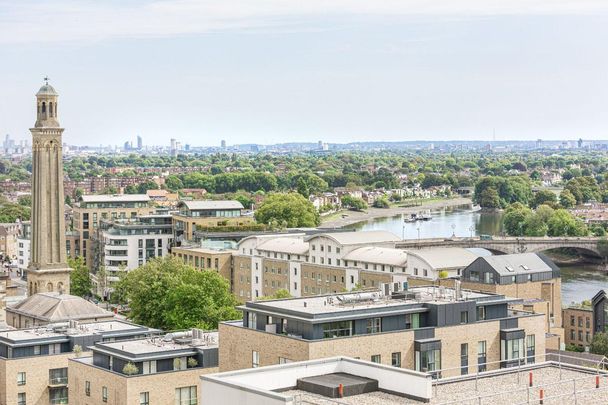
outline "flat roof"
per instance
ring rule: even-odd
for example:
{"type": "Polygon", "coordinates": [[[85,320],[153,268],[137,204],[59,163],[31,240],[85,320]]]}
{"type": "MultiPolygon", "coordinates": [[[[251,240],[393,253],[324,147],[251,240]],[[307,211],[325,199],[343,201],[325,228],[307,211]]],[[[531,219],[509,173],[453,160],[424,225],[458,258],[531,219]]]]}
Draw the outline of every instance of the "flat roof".
{"type": "Polygon", "coordinates": [[[180,201],[179,206],[186,206],[190,210],[198,210],[221,209],[244,209],[243,205],[239,201],[233,200],[193,200],[191,201],[180,201]]]}
{"type": "Polygon", "coordinates": [[[109,321],[89,323],[77,323],[75,328],[66,327],[58,330],[57,326],[47,325],[26,329],[20,329],[0,331],[0,340],[9,343],[17,343],[25,341],[54,338],[66,338],[69,336],[81,336],[101,334],[105,336],[110,335],[120,335],[126,332],[135,332],[140,330],[152,333],[159,331],[157,330],[115,319],[109,321]]]}
{"type": "MultiPolygon", "coordinates": [[[[409,288],[407,298],[395,298],[383,296],[379,290],[355,292],[295,298],[261,301],[249,302],[239,308],[243,310],[254,309],[273,312],[292,312],[312,316],[324,314],[334,314],[373,309],[385,310],[390,309],[403,309],[398,307],[413,306],[424,303],[445,304],[457,301],[455,289],[432,286],[409,288]]],[[[462,290],[462,300],[484,300],[488,299],[505,300],[505,296],[466,290],[462,290]]]]}
{"type": "Polygon", "coordinates": [[[158,354],[190,349],[197,348],[217,348],[219,343],[219,333],[215,331],[211,332],[205,332],[200,338],[175,339],[165,337],[173,334],[168,334],[164,336],[156,336],[145,338],[112,342],[103,342],[97,343],[94,349],[104,351],[102,349],[134,355],[158,354]]]}
{"type": "Polygon", "coordinates": [[[146,202],[150,201],[149,195],[144,194],[107,194],[103,195],[82,195],[82,202],[88,203],[101,202],[146,202]]]}

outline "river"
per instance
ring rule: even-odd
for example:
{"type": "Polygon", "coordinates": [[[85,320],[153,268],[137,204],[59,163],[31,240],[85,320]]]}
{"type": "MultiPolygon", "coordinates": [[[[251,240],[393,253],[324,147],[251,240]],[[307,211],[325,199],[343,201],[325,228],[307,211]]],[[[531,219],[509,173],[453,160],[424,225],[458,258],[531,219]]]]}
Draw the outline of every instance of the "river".
{"type": "MultiPolygon", "coordinates": [[[[461,206],[432,211],[432,220],[404,223],[402,215],[392,217],[378,218],[348,226],[347,228],[361,230],[387,230],[406,239],[429,238],[446,238],[454,235],[463,237],[481,235],[500,235],[502,231],[502,214],[484,212],[472,210],[470,206],[461,206]]],[[[598,270],[595,265],[583,264],[561,266],[562,282],[562,301],[563,305],[590,299],[601,289],[608,289],[608,274],[598,270]]]]}

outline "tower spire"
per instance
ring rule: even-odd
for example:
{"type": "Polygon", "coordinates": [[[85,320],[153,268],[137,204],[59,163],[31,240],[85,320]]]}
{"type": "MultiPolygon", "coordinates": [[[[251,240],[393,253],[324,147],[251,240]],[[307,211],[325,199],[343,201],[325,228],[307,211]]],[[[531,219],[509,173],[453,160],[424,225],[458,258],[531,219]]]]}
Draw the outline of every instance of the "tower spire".
{"type": "Polygon", "coordinates": [[[48,77],[44,77],[45,83],[36,94],[37,104],[37,117],[34,128],[30,129],[32,136],[32,228],[30,264],[27,271],[28,277],[28,289],[29,295],[41,292],[69,292],[69,277],[70,269],[67,264],[65,232],[62,145],[62,134],[64,129],[60,127],[58,120],[57,107],[58,94],[52,86],[48,84],[48,77]]]}

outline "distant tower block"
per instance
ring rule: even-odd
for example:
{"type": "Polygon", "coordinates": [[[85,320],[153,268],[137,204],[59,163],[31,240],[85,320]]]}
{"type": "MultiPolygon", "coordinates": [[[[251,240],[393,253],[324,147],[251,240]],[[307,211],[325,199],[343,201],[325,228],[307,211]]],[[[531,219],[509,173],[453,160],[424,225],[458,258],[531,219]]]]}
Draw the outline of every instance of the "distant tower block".
{"type": "Polygon", "coordinates": [[[64,129],[60,127],[58,120],[58,94],[45,77],[46,83],[40,89],[36,95],[37,101],[37,118],[34,128],[30,129],[32,136],[32,216],[31,251],[30,264],[27,271],[28,287],[29,296],[41,292],[50,292],[54,291],[69,293],[70,281],[70,269],[67,264],[65,234],[62,147],[62,134],[64,129]]]}

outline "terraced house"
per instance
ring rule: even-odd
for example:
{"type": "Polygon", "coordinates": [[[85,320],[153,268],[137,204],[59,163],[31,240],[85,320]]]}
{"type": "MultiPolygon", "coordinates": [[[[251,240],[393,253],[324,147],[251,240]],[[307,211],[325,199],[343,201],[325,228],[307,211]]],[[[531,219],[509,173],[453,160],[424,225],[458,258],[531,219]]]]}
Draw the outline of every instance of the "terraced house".
{"type": "Polygon", "coordinates": [[[391,284],[392,293],[385,294],[385,287],[380,291],[370,291],[266,301],[249,302],[239,307],[243,312],[243,320],[221,323],[219,328],[220,340],[220,371],[224,371],[336,356],[349,356],[384,364],[449,376],[513,366],[520,363],[533,362],[536,354],[545,353],[544,314],[510,310],[508,306],[519,301],[501,295],[438,287],[418,287],[402,291],[399,285],[391,284]]]}

